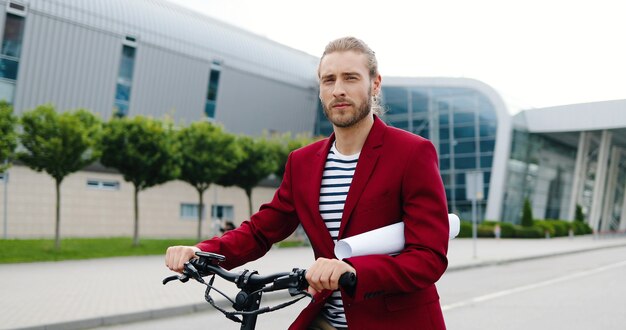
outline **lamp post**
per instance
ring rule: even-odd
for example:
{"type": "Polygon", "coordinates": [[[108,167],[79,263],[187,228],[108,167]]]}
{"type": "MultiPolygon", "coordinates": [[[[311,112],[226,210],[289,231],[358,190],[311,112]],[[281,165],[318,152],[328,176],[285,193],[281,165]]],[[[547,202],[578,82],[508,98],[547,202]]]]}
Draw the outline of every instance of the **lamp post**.
{"type": "MultiPolygon", "coordinates": [[[[9,177],[8,168],[3,174],[3,229],[3,238],[6,240],[8,237],[8,219],[7,215],[8,199],[7,188],[9,177]]],[[[4,162],[5,168],[7,168],[8,162],[6,159],[4,162]]]]}

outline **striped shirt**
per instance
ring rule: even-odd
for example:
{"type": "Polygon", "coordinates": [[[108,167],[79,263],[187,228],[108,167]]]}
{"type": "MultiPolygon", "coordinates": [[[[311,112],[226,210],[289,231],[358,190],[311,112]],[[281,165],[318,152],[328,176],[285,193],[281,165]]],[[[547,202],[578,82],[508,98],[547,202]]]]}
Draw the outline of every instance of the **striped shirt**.
{"type": "MultiPolygon", "coordinates": [[[[340,154],[333,143],[325,164],[321,185],[319,207],[320,213],[334,242],[337,241],[341,219],[343,212],[346,199],[357,164],[360,153],[348,156],[340,154]]],[[[337,328],[346,328],[347,324],[340,290],[335,290],[327,301],[322,312],[331,325],[337,328]]]]}

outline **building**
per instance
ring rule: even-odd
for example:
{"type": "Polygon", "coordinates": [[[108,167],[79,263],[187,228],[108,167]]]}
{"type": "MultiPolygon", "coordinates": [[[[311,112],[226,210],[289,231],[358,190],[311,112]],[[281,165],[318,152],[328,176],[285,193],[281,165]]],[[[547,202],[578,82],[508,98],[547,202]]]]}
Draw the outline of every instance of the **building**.
{"type": "MultiPolygon", "coordinates": [[[[0,34],[2,41],[0,52],[0,98],[11,102],[17,115],[46,103],[52,103],[60,112],[84,107],[107,119],[114,115],[148,115],[158,118],[167,115],[182,123],[203,120],[217,121],[232,133],[258,136],[265,132],[312,132],[318,102],[315,72],[318,58],[241,29],[210,18],[162,0],[0,0],[0,34]]],[[[119,236],[132,234],[132,187],[120,175],[95,167],[68,176],[61,186],[61,236],[119,236]]],[[[33,237],[50,236],[54,231],[54,189],[49,177],[17,164],[1,176],[0,203],[3,237],[33,237]]],[[[194,189],[180,182],[171,182],[140,193],[140,234],[146,236],[193,236],[198,207],[194,189]]],[[[235,188],[212,187],[205,195],[205,203],[212,205],[212,218],[239,222],[248,216],[245,193],[235,188]]],[[[256,189],[253,195],[255,208],[272,197],[274,187],[256,189]]],[[[204,233],[215,232],[208,221],[204,233]]]]}
{"type": "MultiPolygon", "coordinates": [[[[84,107],[103,116],[168,115],[181,122],[208,120],[220,123],[230,132],[259,135],[265,132],[309,132],[326,135],[332,131],[319,105],[316,67],[320,59],[162,0],[20,0],[0,0],[0,25],[2,41],[0,52],[0,97],[11,101],[18,115],[43,103],[53,103],[60,112],[84,107]]],[[[626,231],[626,100],[611,101],[529,110],[512,115],[504,100],[493,88],[479,81],[462,78],[383,77],[382,100],[388,111],[382,118],[391,125],[429,138],[438,150],[440,167],[450,211],[471,220],[473,200],[478,208],[478,218],[518,223],[524,199],[531,200],[535,218],[572,219],[577,204],[581,206],[595,231],[626,231]]],[[[129,236],[132,232],[132,186],[114,172],[94,167],[68,176],[62,186],[62,236],[129,236]]],[[[17,164],[0,176],[0,203],[3,237],[46,237],[54,232],[54,186],[52,178],[17,164]]],[[[145,237],[194,237],[198,208],[196,190],[181,182],[171,182],[140,193],[140,234],[145,237]]],[[[205,203],[212,207],[203,231],[216,234],[217,219],[240,222],[248,217],[245,195],[240,189],[214,186],[205,194],[205,203]]],[[[253,193],[254,207],[271,199],[275,187],[259,187],[253,193]]]]}
{"type": "Polygon", "coordinates": [[[513,135],[511,151],[508,161],[506,189],[504,195],[502,218],[505,221],[514,221],[521,209],[524,197],[530,199],[534,215],[539,218],[554,219],[573,219],[576,206],[581,206],[591,227],[597,232],[626,231],[626,100],[608,101],[569,105],[523,111],[513,118],[513,135]]]}
{"type": "MultiPolygon", "coordinates": [[[[526,198],[530,199],[534,216],[539,219],[559,219],[572,220],[577,205],[581,207],[590,226],[597,232],[626,232],[626,100],[620,100],[525,110],[513,116],[503,100],[494,89],[479,81],[461,78],[406,78],[386,77],[383,86],[383,102],[388,111],[383,117],[390,125],[407,130],[430,139],[438,150],[441,174],[447,193],[449,210],[467,220],[472,219],[472,196],[468,195],[468,181],[478,171],[482,177],[482,183],[475,197],[479,221],[487,219],[515,223],[520,222],[523,203],[526,198]]],[[[318,133],[327,133],[333,128],[323,120],[318,109],[318,133]]]]}

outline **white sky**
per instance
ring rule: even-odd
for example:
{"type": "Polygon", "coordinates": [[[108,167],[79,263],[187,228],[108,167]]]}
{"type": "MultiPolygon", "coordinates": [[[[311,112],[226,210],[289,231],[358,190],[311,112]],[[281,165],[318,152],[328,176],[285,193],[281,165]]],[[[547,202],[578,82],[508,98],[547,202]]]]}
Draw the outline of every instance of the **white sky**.
{"type": "Polygon", "coordinates": [[[540,107],[626,98],[626,1],[620,0],[423,0],[405,1],[331,0],[168,0],[319,57],[325,45],[335,38],[352,35],[365,41],[376,52],[383,81],[385,76],[465,77],[480,80],[492,86],[513,106],[523,108],[540,107]]]}

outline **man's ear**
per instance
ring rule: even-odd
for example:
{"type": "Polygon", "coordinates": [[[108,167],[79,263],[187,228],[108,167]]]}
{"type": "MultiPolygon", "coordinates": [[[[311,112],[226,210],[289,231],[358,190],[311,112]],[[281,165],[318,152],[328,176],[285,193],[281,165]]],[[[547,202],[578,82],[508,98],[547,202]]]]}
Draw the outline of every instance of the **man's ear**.
{"type": "Polygon", "coordinates": [[[378,96],[380,93],[382,78],[380,74],[379,74],[373,79],[372,84],[372,95],[374,95],[378,96]]]}

